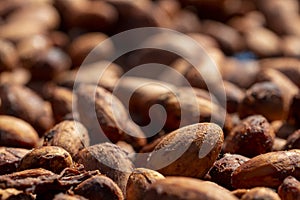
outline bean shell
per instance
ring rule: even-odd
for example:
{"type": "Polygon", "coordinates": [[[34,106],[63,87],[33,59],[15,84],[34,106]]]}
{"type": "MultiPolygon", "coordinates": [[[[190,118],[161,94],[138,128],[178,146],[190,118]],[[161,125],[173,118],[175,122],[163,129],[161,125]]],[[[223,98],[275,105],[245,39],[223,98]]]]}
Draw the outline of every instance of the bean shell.
{"type": "Polygon", "coordinates": [[[0,175],[11,173],[12,173],[16,171],[20,161],[29,151],[30,150],[19,148],[14,148],[4,147],[0,147],[0,175]]]}
{"type": "Polygon", "coordinates": [[[84,165],[85,169],[90,170],[99,170],[103,174],[107,176],[113,180],[120,188],[125,195],[127,181],[129,176],[133,169],[133,165],[128,156],[126,152],[116,145],[109,143],[102,143],[87,147],[78,152],[75,160],[79,163],[84,165]]]}
{"type": "Polygon", "coordinates": [[[300,199],[300,183],[298,180],[291,176],[288,176],[283,182],[278,189],[278,193],[282,200],[293,200],[300,199]]]}
{"type": "Polygon", "coordinates": [[[278,187],[287,176],[291,175],[296,178],[300,178],[300,150],[292,150],[288,151],[281,151],[266,153],[255,157],[244,163],[233,172],[232,179],[232,185],[236,188],[249,188],[261,186],[266,187],[270,187],[274,188],[278,187]]]}
{"type": "Polygon", "coordinates": [[[204,176],[212,166],[220,153],[223,142],[223,131],[218,125],[211,123],[198,123],[192,125],[186,126],[174,131],[163,138],[150,155],[148,159],[147,168],[156,169],[164,175],[183,176],[196,177],[200,178],[204,176]]]}
{"type": "Polygon", "coordinates": [[[249,157],[251,157],[271,151],[273,146],[275,134],[271,126],[266,119],[266,118],[260,115],[254,115],[245,119],[233,129],[230,133],[225,139],[224,151],[230,153],[234,153],[243,155],[249,157]]]}
{"type": "Polygon", "coordinates": [[[66,120],[61,122],[55,126],[45,134],[44,141],[44,146],[58,146],[63,148],[67,151],[69,152],[72,157],[74,156],[82,149],[86,146],[89,146],[89,136],[86,128],[79,122],[66,120]]]}
{"type": "Polygon", "coordinates": [[[105,176],[101,175],[96,175],[84,181],[77,186],[74,190],[75,193],[85,197],[89,199],[90,200],[100,200],[98,199],[105,200],[123,200],[124,198],[122,193],[119,187],[109,178],[105,176]]]}
{"type": "Polygon", "coordinates": [[[163,179],[164,179],[164,176],[157,172],[156,171],[144,168],[136,168],[131,174],[127,183],[126,192],[126,199],[129,200],[143,200],[144,194],[146,190],[150,185],[158,180],[163,179]]]}

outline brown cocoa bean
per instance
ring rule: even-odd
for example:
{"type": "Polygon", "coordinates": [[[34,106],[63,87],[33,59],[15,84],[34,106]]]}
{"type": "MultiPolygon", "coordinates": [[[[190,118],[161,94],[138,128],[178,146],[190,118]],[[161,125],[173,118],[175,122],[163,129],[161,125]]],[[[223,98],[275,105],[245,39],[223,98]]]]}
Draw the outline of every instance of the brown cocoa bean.
{"type": "Polygon", "coordinates": [[[14,46],[11,42],[4,40],[0,39],[0,71],[11,70],[19,66],[19,58],[16,50],[14,46]]]}
{"type": "Polygon", "coordinates": [[[36,57],[32,58],[31,60],[27,59],[27,64],[30,71],[32,75],[32,79],[35,80],[40,80],[45,81],[53,79],[56,76],[62,72],[70,68],[71,66],[71,61],[67,54],[65,53],[61,50],[58,48],[55,47],[51,48],[47,51],[43,53],[39,53],[36,57]]]}
{"type": "Polygon", "coordinates": [[[36,148],[30,152],[25,155],[20,162],[19,168],[17,169],[22,170],[23,170],[35,168],[42,168],[50,170],[54,172],[55,173],[60,173],[64,168],[72,166],[73,163],[72,158],[68,152],[62,148],[61,147],[51,146],[43,146],[45,147],[36,148]]]}
{"type": "Polygon", "coordinates": [[[53,118],[52,113],[51,106],[40,97],[34,92],[30,89],[24,86],[18,85],[2,85],[0,88],[0,94],[1,102],[0,113],[13,116],[18,117],[30,123],[38,132],[40,136],[48,129],[52,127],[53,123],[53,118]]]}
{"type": "Polygon", "coordinates": [[[40,23],[46,30],[51,29],[57,28],[58,27],[60,23],[60,19],[59,14],[55,8],[49,4],[43,3],[37,4],[39,3],[34,3],[25,6],[17,10],[10,15],[9,14],[8,19],[7,18],[8,23],[16,21],[36,21],[40,23]]]}
{"type": "Polygon", "coordinates": [[[299,64],[300,64],[299,60],[294,58],[289,58],[282,57],[278,58],[269,58],[263,59],[259,61],[259,65],[264,69],[264,68],[267,69],[269,68],[277,70],[284,74],[287,77],[296,85],[300,88],[300,69],[299,64]]]}
{"type": "Polygon", "coordinates": [[[257,55],[261,57],[266,57],[277,56],[281,54],[281,50],[280,45],[281,41],[279,37],[274,33],[271,30],[261,27],[253,29],[252,29],[248,31],[245,35],[245,39],[248,49],[255,53],[257,55]],[[259,37],[256,36],[259,35],[259,37]]]}
{"type": "Polygon", "coordinates": [[[211,177],[211,181],[212,181],[226,188],[231,189],[232,189],[231,182],[231,178],[233,171],[243,163],[249,160],[249,158],[236,154],[225,154],[224,157],[216,161],[211,169],[210,168],[209,174],[211,177]]]}
{"type": "Polygon", "coordinates": [[[114,49],[113,43],[111,42],[112,43],[105,42],[106,46],[102,45],[98,47],[96,46],[98,45],[102,42],[106,40],[109,40],[107,35],[106,35],[102,33],[89,33],[80,36],[74,39],[71,43],[68,49],[69,49],[69,54],[72,60],[73,64],[74,67],[78,67],[81,66],[85,58],[87,58],[88,54],[93,50],[93,55],[88,58],[84,63],[85,64],[89,64],[98,61],[102,60],[108,57],[113,53],[114,49]]]}
{"type": "Polygon", "coordinates": [[[259,75],[257,79],[259,80],[257,81],[269,81],[274,83],[279,89],[283,97],[284,103],[284,112],[283,119],[286,119],[292,102],[293,97],[298,93],[299,93],[299,89],[289,78],[279,71],[275,69],[267,68],[268,69],[263,69],[262,71],[259,75]]]}
{"type": "Polygon", "coordinates": [[[37,132],[35,131],[31,125],[24,121],[18,118],[10,116],[4,115],[0,115],[0,145],[2,146],[13,147],[30,148],[34,147],[38,145],[38,140],[39,140],[37,132]]]}
{"type": "Polygon", "coordinates": [[[85,147],[89,146],[89,136],[87,130],[80,122],[73,121],[69,121],[65,120],[67,121],[63,121],[56,125],[46,133],[45,133],[43,146],[57,146],[61,147],[70,153],[70,154],[73,158],[79,151],[85,147]]]}
{"type": "Polygon", "coordinates": [[[167,177],[169,178],[158,180],[149,186],[144,196],[144,200],[153,200],[157,199],[172,200],[194,200],[198,199],[217,200],[225,199],[230,200],[237,200],[237,198],[224,188],[212,182],[206,181],[201,181],[196,179],[183,177],[167,177]]]}
{"type": "Polygon", "coordinates": [[[76,93],[78,102],[77,100],[78,111],[80,118],[81,122],[88,128],[90,135],[92,144],[98,143],[102,141],[107,141],[104,136],[107,136],[112,142],[116,142],[123,139],[128,142],[136,148],[139,148],[145,144],[146,140],[144,134],[136,124],[130,120],[126,110],[121,102],[112,94],[103,88],[95,86],[89,85],[80,85],[77,89],[76,93]],[[95,120],[97,120],[99,124],[95,123],[95,120]]]}
{"type": "Polygon", "coordinates": [[[126,190],[126,199],[129,200],[141,200],[144,198],[144,194],[145,192],[151,184],[158,180],[163,179],[164,179],[164,176],[157,172],[156,171],[144,168],[136,168],[130,175],[127,183],[126,190]]]}
{"type": "Polygon", "coordinates": [[[295,200],[300,198],[300,183],[298,180],[291,176],[288,176],[288,177],[284,179],[283,183],[279,186],[278,191],[278,193],[282,200],[295,200]]]}
{"type": "Polygon", "coordinates": [[[292,35],[298,32],[299,30],[297,26],[295,26],[294,22],[298,15],[298,11],[299,5],[298,1],[291,0],[291,1],[286,2],[280,1],[268,0],[266,1],[256,1],[256,5],[263,13],[265,15],[267,24],[266,25],[279,34],[285,34],[289,35],[290,34],[292,35]]]}
{"type": "Polygon", "coordinates": [[[254,115],[245,119],[239,124],[235,127],[233,129],[230,133],[225,139],[224,148],[224,152],[240,154],[249,157],[253,157],[257,155],[272,151],[275,135],[271,125],[268,122],[264,116],[258,115],[254,115]]]}
{"type": "Polygon", "coordinates": [[[37,34],[33,35],[30,35],[30,36],[23,39],[19,42],[17,44],[17,49],[20,59],[22,63],[25,68],[30,68],[31,64],[32,61],[41,54],[43,54],[47,52],[52,46],[52,43],[49,38],[42,34],[37,34]]]}
{"type": "Polygon", "coordinates": [[[257,76],[260,72],[260,68],[257,62],[253,61],[242,61],[232,58],[227,58],[227,59],[223,61],[222,67],[220,71],[221,71],[223,79],[233,83],[239,87],[245,89],[246,89],[252,86],[257,80],[257,76]],[[241,76],[241,74],[247,74],[247,76],[241,76]]]}
{"type": "Polygon", "coordinates": [[[29,71],[23,68],[17,68],[11,71],[6,71],[1,73],[0,76],[0,83],[1,85],[8,84],[17,84],[24,85],[30,81],[31,76],[29,71]]]}
{"type": "Polygon", "coordinates": [[[300,169],[299,165],[300,155],[300,150],[292,150],[288,151],[280,151],[267,153],[259,155],[249,160],[244,163],[233,172],[232,179],[232,185],[236,188],[249,188],[262,186],[263,187],[278,187],[286,177],[290,175],[295,177],[295,178],[299,177],[299,173],[300,169]]]}
{"type": "Polygon", "coordinates": [[[126,186],[128,178],[133,169],[133,165],[128,156],[126,152],[116,145],[109,143],[103,143],[87,147],[78,152],[75,160],[79,163],[84,165],[85,169],[90,170],[94,170],[98,169],[101,173],[107,176],[113,180],[120,188],[125,195],[126,191],[126,186]]]}
{"type": "MultiPolygon", "coordinates": [[[[211,121],[221,126],[225,123],[225,129],[231,129],[231,121],[229,116],[226,116],[226,110],[216,103],[198,96],[193,90],[183,88],[177,90],[174,92],[169,92],[160,96],[155,102],[156,103],[163,106],[167,114],[165,125],[165,129],[168,131],[172,131],[177,129],[182,126],[193,124],[199,122],[204,122],[211,121]]],[[[161,117],[162,115],[160,110],[155,114],[158,121],[162,121],[161,117]]]]}
{"type": "Polygon", "coordinates": [[[286,115],[286,103],[284,100],[284,95],[276,85],[270,82],[263,82],[261,83],[257,83],[247,90],[244,98],[241,102],[238,109],[239,116],[242,118],[255,114],[260,114],[267,118],[270,121],[284,119],[286,115]]]}
{"type": "Polygon", "coordinates": [[[115,93],[118,98],[122,101],[124,105],[127,105],[129,100],[129,110],[135,115],[137,115],[138,122],[142,124],[146,124],[150,122],[149,113],[149,109],[154,105],[156,100],[162,95],[167,93],[171,90],[173,92],[175,88],[173,85],[163,82],[151,79],[142,78],[136,77],[126,77],[121,80],[115,93]],[[128,96],[129,93],[132,96],[128,96]]]}
{"type": "Polygon", "coordinates": [[[223,131],[218,125],[211,123],[199,123],[187,126],[186,126],[174,131],[163,138],[150,155],[148,159],[147,168],[156,169],[164,175],[168,175],[196,177],[203,177],[208,171],[210,169],[220,153],[223,142],[223,131]],[[186,170],[188,168],[191,170],[186,170]]]}
{"type": "Polygon", "coordinates": [[[78,194],[87,198],[90,200],[100,200],[98,199],[105,200],[123,200],[124,198],[122,193],[120,189],[116,183],[115,183],[109,178],[103,175],[98,175],[90,178],[86,180],[81,183],[75,188],[74,189],[75,194],[78,194]]]}
{"type": "Polygon", "coordinates": [[[49,99],[48,99],[51,104],[51,105],[53,111],[53,115],[55,119],[56,122],[60,122],[69,114],[74,114],[75,116],[76,112],[74,111],[73,113],[73,99],[74,99],[76,103],[76,95],[70,90],[68,88],[60,87],[56,86],[58,87],[53,87],[49,93],[49,99]]]}
{"type": "Polygon", "coordinates": [[[244,42],[241,36],[236,30],[231,27],[221,23],[214,21],[210,20],[206,20],[203,24],[202,30],[204,33],[209,35],[216,39],[220,45],[223,51],[227,52],[228,53],[233,53],[239,51],[241,51],[244,47],[244,42]]]}
{"type": "Polygon", "coordinates": [[[33,35],[40,34],[42,34],[46,31],[44,26],[41,22],[37,20],[33,21],[22,20],[16,21],[17,20],[6,23],[0,26],[0,38],[9,40],[10,41],[14,42],[18,42],[24,39],[33,35]]]}

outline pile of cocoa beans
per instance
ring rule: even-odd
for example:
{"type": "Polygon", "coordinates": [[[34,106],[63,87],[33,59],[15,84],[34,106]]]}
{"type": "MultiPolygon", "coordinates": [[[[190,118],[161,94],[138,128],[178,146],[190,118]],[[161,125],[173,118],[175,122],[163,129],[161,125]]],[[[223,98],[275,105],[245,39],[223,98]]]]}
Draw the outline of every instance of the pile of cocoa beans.
{"type": "MultiPolygon", "coordinates": [[[[300,0],[25,0],[0,0],[0,200],[205,200],[281,200],[300,200],[300,0]],[[215,76],[208,71],[199,72],[195,66],[177,54],[160,49],[141,49],[127,52],[111,62],[111,56],[117,52],[119,47],[111,38],[117,34],[142,27],[152,27],[170,29],[187,36],[201,46],[217,68],[222,83],[212,92],[206,81],[213,81],[215,76]],[[190,83],[190,88],[179,85],[173,80],[156,78],[149,64],[148,75],[125,76],[127,72],[147,63],[158,63],[169,67],[190,83]],[[97,58],[85,60],[93,49],[97,58]],[[95,77],[99,70],[103,72],[101,78],[95,77]],[[226,98],[220,98],[220,87],[226,98]],[[155,124],[152,128],[144,129],[149,124],[155,124]],[[130,94],[129,102],[126,96],[130,94]]],[[[187,44],[169,35],[161,34],[154,39],[166,47],[178,45],[189,51],[187,44]]]]}

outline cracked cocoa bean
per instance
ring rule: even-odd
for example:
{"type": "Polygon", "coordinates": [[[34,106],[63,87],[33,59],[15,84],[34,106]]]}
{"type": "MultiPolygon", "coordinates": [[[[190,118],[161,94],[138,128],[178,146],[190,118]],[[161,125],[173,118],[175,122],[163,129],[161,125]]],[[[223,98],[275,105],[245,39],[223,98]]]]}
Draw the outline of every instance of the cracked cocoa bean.
{"type": "Polygon", "coordinates": [[[1,147],[0,148],[0,175],[12,173],[16,171],[22,158],[29,152],[29,150],[20,148],[1,147]]]}
{"type": "Polygon", "coordinates": [[[55,146],[43,146],[45,147],[36,148],[34,149],[23,157],[21,161],[20,160],[19,170],[23,170],[35,168],[42,168],[50,170],[54,172],[55,173],[59,173],[64,169],[68,167],[71,167],[73,163],[71,155],[65,150],[63,148],[55,146]]]}

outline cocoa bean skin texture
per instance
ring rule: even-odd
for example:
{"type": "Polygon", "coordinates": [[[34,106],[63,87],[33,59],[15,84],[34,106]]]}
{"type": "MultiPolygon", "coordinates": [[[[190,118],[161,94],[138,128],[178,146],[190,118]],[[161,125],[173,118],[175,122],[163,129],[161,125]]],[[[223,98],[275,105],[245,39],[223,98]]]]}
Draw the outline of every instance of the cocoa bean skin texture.
{"type": "Polygon", "coordinates": [[[257,155],[272,151],[275,135],[273,130],[271,126],[268,122],[266,118],[260,115],[254,115],[245,119],[233,129],[230,133],[225,139],[224,152],[240,154],[249,157],[253,157],[257,155]]]}
{"type": "Polygon", "coordinates": [[[87,147],[78,152],[76,156],[75,161],[81,164],[83,164],[86,170],[99,170],[103,174],[107,176],[113,180],[120,188],[125,195],[126,191],[126,186],[129,176],[133,169],[133,165],[128,156],[126,152],[116,145],[109,143],[103,143],[87,147]]]}
{"type": "Polygon", "coordinates": [[[79,122],[65,120],[67,121],[63,121],[56,125],[45,134],[44,139],[44,146],[58,146],[63,148],[70,153],[71,156],[73,157],[82,149],[87,146],[89,146],[89,136],[86,128],[79,122]]]}
{"type": "Polygon", "coordinates": [[[153,169],[158,168],[158,172],[159,172],[166,176],[181,176],[196,177],[200,178],[204,176],[212,166],[220,153],[223,142],[223,131],[219,126],[213,123],[198,123],[192,125],[186,126],[174,131],[163,138],[148,158],[147,168],[153,169]]]}
{"type": "Polygon", "coordinates": [[[98,175],[90,178],[79,184],[74,190],[75,193],[85,197],[89,199],[90,200],[99,200],[97,199],[106,200],[123,200],[124,198],[122,193],[119,187],[109,178],[103,175],[98,175]]]}
{"type": "Polygon", "coordinates": [[[159,199],[170,200],[196,200],[200,199],[209,200],[221,200],[225,199],[230,200],[236,200],[238,199],[227,190],[216,184],[212,182],[206,181],[201,181],[196,179],[183,177],[167,177],[169,178],[159,180],[152,184],[147,190],[144,196],[144,200],[155,200],[159,199]]]}
{"type": "Polygon", "coordinates": [[[23,170],[35,168],[44,168],[52,171],[55,173],[60,173],[64,168],[72,166],[73,163],[72,158],[68,152],[62,148],[61,147],[53,146],[45,146],[43,147],[37,148],[33,150],[24,156],[21,161],[19,167],[19,171],[23,170]]]}
{"type": "Polygon", "coordinates": [[[210,170],[209,175],[210,173],[211,179],[212,181],[226,188],[231,189],[232,189],[231,182],[231,178],[233,171],[243,163],[249,160],[249,158],[236,154],[225,154],[224,157],[216,161],[213,166],[210,170]]]}
{"type": "Polygon", "coordinates": [[[232,179],[232,183],[233,187],[238,188],[244,188],[261,187],[259,186],[266,187],[277,188],[282,182],[286,177],[290,175],[296,178],[300,178],[300,150],[291,150],[289,151],[281,151],[273,152],[262,154],[251,159],[247,161],[240,166],[233,172],[232,179]]]}
{"type": "Polygon", "coordinates": [[[278,189],[278,193],[282,200],[293,200],[300,199],[300,183],[298,180],[291,176],[288,176],[279,187],[278,189]]]}
{"type": "Polygon", "coordinates": [[[131,144],[135,147],[140,147],[144,145],[146,141],[144,134],[136,124],[130,120],[125,108],[121,102],[111,93],[105,89],[101,87],[96,87],[92,85],[80,85],[76,90],[79,116],[82,123],[87,127],[90,134],[92,144],[103,142],[107,141],[107,138],[113,142],[116,142],[120,140],[124,139],[125,136],[130,138],[126,139],[131,140],[131,144]],[[99,123],[94,123],[96,119],[99,123]],[[127,135],[128,132],[131,135],[127,135]]]}
{"type": "Polygon", "coordinates": [[[260,114],[267,118],[270,121],[278,120],[283,119],[286,114],[285,111],[285,104],[283,95],[279,88],[274,84],[270,82],[263,82],[261,83],[257,83],[251,86],[246,92],[244,97],[239,106],[238,111],[240,118],[244,118],[248,116],[256,114],[260,114]]]}
{"type": "Polygon", "coordinates": [[[20,148],[2,147],[0,147],[0,175],[11,173],[15,172],[17,169],[20,161],[29,151],[30,150],[20,148]]]}
{"type": "Polygon", "coordinates": [[[130,175],[127,183],[126,190],[126,199],[129,200],[143,200],[145,191],[150,185],[158,180],[163,179],[164,179],[164,176],[156,171],[144,168],[136,168],[130,175]]]}

